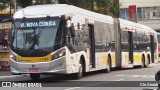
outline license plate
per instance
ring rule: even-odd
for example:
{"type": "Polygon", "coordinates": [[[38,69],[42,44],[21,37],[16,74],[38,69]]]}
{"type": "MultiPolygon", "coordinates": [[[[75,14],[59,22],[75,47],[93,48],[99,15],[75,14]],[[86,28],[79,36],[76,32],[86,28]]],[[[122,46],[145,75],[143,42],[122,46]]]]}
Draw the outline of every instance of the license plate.
{"type": "Polygon", "coordinates": [[[29,72],[38,72],[38,69],[36,68],[31,68],[30,67],[29,72]]]}

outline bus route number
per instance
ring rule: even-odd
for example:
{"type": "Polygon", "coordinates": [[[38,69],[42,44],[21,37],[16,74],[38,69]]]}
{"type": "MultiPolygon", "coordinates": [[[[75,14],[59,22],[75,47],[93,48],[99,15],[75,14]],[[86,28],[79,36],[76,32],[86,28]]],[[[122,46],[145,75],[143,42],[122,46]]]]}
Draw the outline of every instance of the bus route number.
{"type": "Polygon", "coordinates": [[[42,62],[45,62],[49,60],[46,56],[45,58],[40,58],[41,63],[42,62]]]}

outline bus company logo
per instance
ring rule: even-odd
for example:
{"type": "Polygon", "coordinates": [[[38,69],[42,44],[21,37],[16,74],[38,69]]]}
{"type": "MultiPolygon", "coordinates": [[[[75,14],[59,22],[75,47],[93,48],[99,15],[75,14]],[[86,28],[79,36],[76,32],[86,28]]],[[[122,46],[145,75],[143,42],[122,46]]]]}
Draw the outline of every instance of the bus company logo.
{"type": "Polygon", "coordinates": [[[11,82],[2,82],[2,87],[12,87],[12,86],[11,82]]]}
{"type": "Polygon", "coordinates": [[[18,57],[18,62],[22,62],[22,58],[20,57],[18,57]]]}

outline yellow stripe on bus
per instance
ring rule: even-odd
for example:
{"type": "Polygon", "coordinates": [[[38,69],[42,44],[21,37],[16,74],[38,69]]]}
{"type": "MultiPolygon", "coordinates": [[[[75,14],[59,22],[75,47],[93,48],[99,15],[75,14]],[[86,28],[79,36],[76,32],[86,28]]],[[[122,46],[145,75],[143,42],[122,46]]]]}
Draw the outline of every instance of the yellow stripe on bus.
{"type": "Polygon", "coordinates": [[[108,64],[107,59],[109,58],[107,56],[103,56],[103,64],[108,64]]]}
{"type": "MultiPolygon", "coordinates": [[[[141,62],[142,56],[140,55],[134,55],[133,58],[133,62],[141,62]]],[[[129,57],[130,56],[126,55],[125,56],[126,63],[130,64],[129,63],[129,57]]]]}
{"type": "Polygon", "coordinates": [[[112,64],[115,64],[115,54],[114,54],[112,55],[111,56],[112,64]]]}
{"type": "Polygon", "coordinates": [[[40,62],[47,62],[52,60],[52,59],[51,55],[46,55],[48,56],[40,57],[26,57],[16,56],[16,61],[19,62],[29,63],[40,62]]]}
{"type": "Polygon", "coordinates": [[[133,59],[135,63],[136,62],[141,62],[142,56],[140,55],[134,55],[133,59]]]}

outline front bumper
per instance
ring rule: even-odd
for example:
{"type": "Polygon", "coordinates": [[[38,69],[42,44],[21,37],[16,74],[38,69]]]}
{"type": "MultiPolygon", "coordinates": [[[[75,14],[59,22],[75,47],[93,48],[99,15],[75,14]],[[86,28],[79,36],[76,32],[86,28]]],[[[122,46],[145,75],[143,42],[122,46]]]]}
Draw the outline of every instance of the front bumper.
{"type": "Polygon", "coordinates": [[[33,73],[48,74],[46,73],[50,74],[48,73],[63,74],[67,74],[66,64],[65,60],[66,60],[65,56],[60,58],[59,58],[49,62],[45,62],[33,63],[27,63],[17,62],[11,59],[10,60],[10,68],[12,73],[15,74],[28,74],[33,73]],[[30,69],[34,69],[33,68],[38,70],[35,72],[31,72],[30,69]]]}

